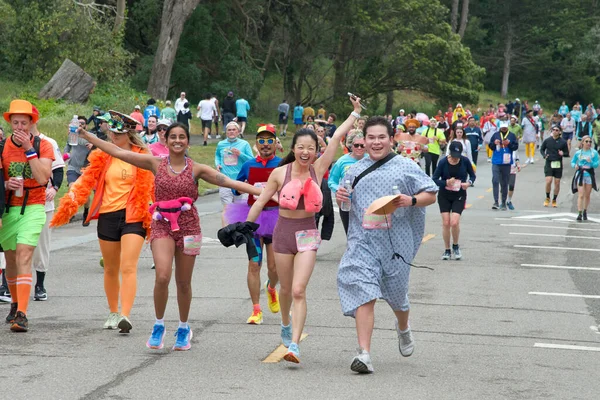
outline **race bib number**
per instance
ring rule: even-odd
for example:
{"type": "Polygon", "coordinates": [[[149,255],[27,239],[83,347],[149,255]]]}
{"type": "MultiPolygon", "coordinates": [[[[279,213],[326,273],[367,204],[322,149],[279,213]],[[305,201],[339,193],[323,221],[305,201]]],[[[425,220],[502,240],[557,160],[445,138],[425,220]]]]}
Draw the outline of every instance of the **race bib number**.
{"type": "Polygon", "coordinates": [[[503,156],[503,164],[510,164],[511,162],[511,154],[509,153],[504,153],[503,156]]]}
{"type": "Polygon", "coordinates": [[[461,189],[461,181],[457,179],[455,179],[452,185],[448,185],[446,186],[446,190],[453,191],[460,191],[461,189]]]}
{"type": "Polygon", "coordinates": [[[189,235],[183,237],[184,243],[184,248],[183,252],[185,255],[196,256],[200,254],[200,250],[202,245],[202,234],[198,235],[189,235]]]}
{"type": "Polygon", "coordinates": [[[224,164],[228,166],[234,166],[238,164],[238,156],[228,149],[225,149],[224,152],[223,156],[224,164]]]}
{"type": "Polygon", "coordinates": [[[362,225],[364,229],[372,230],[379,229],[390,229],[392,226],[392,220],[391,215],[386,217],[386,215],[368,214],[365,213],[363,217],[363,221],[362,225]]]}
{"type": "Polygon", "coordinates": [[[551,169],[560,169],[561,167],[561,161],[551,161],[550,165],[551,167],[551,169]]]}
{"type": "Polygon", "coordinates": [[[298,231],[295,233],[296,239],[296,243],[298,252],[315,251],[318,249],[321,243],[321,239],[319,231],[317,229],[308,230],[298,231]]]}
{"type": "MultiPolygon", "coordinates": [[[[255,182],[253,186],[258,188],[263,189],[266,187],[267,182],[255,182]]],[[[253,195],[253,197],[256,201],[257,200],[259,196],[253,195]]]]}
{"type": "Polygon", "coordinates": [[[430,144],[434,143],[435,139],[436,138],[431,137],[429,138],[428,139],[428,140],[430,144]]]}

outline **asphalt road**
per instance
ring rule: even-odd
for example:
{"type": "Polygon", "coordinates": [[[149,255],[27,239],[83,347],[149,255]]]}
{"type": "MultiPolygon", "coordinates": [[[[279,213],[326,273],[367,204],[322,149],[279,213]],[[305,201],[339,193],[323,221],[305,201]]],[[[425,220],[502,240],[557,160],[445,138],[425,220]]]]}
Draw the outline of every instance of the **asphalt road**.
{"type": "MultiPolygon", "coordinates": [[[[476,186],[468,191],[468,207],[461,220],[463,261],[440,261],[443,248],[437,204],[427,210],[426,240],[414,262],[436,270],[413,269],[411,285],[411,322],[417,346],[412,357],[404,358],[399,355],[392,313],[384,302],[377,305],[372,352],[375,374],[359,377],[348,369],[357,345],[353,320],[341,315],[336,286],[336,269],[346,243],[339,218],[333,240],[322,245],[308,291],[307,335],[300,346],[302,364],[295,366],[284,361],[267,363],[263,359],[278,361],[279,315],[269,314],[264,295],[260,299],[266,314],[263,326],[251,326],[244,324],[252,309],[246,285],[246,256],[242,249],[225,249],[215,240],[220,221],[218,195],[205,196],[198,201],[205,241],[193,278],[194,294],[190,322],[194,332],[193,347],[189,352],[171,352],[177,320],[174,282],[166,315],[167,333],[164,351],[150,351],[144,346],[154,321],[152,293],[154,278],[150,251],[146,247],[139,262],[137,299],[132,314],[133,332],[126,336],[101,329],[108,312],[103,289],[103,275],[94,224],[85,229],[78,223],[54,231],[50,271],[46,279],[49,301],[29,303],[30,333],[14,335],[6,326],[0,330],[0,375],[3,396],[12,399],[147,399],[170,398],[233,399],[264,399],[272,396],[311,399],[413,398],[417,399],[594,399],[599,395],[600,339],[596,327],[600,319],[600,245],[600,196],[594,192],[590,214],[596,221],[575,223],[575,200],[569,189],[571,170],[565,176],[557,209],[543,208],[543,166],[538,158],[537,164],[526,166],[518,176],[514,200],[516,211],[492,211],[490,165],[480,162],[476,186]]],[[[8,313],[8,305],[0,305],[0,313],[8,313]]]]}

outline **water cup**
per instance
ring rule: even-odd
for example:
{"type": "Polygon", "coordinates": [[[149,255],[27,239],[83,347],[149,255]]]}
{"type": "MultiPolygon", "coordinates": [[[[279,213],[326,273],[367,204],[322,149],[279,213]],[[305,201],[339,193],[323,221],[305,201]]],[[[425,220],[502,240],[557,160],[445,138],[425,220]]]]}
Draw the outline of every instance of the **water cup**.
{"type": "Polygon", "coordinates": [[[22,176],[18,176],[13,179],[20,181],[20,188],[16,190],[15,191],[15,196],[18,197],[22,197],[23,195],[23,183],[24,179],[22,176]]]}

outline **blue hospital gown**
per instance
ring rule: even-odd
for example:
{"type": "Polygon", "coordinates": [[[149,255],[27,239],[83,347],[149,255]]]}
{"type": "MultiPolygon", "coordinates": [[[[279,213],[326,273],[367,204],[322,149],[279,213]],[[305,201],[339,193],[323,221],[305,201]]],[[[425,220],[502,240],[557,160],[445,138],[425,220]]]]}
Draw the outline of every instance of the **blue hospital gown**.
{"type": "MultiPolygon", "coordinates": [[[[403,157],[397,156],[382,166],[361,178],[352,195],[348,235],[347,248],[340,262],[338,273],[338,289],[343,315],[354,317],[357,308],[375,299],[384,298],[394,310],[408,311],[409,307],[408,292],[410,266],[400,259],[392,259],[393,253],[399,253],[408,263],[412,262],[420,246],[424,232],[425,222],[425,207],[406,207],[397,209],[391,217],[392,227],[388,229],[363,229],[363,216],[365,211],[374,200],[384,196],[391,195],[393,186],[397,186],[402,194],[413,195],[423,192],[438,192],[438,186],[412,161],[403,157]]],[[[347,171],[344,178],[351,181],[375,162],[369,158],[365,158],[352,165],[347,171]]]]}

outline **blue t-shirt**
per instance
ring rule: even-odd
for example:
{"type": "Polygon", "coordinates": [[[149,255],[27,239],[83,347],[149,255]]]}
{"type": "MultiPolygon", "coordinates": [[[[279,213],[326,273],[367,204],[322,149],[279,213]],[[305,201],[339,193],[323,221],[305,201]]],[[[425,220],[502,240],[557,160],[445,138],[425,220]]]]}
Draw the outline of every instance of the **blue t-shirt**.
{"type": "Polygon", "coordinates": [[[293,111],[293,118],[296,119],[302,119],[303,115],[304,108],[301,106],[296,106],[293,111]]]}
{"type": "Polygon", "coordinates": [[[242,98],[236,101],[236,105],[237,117],[242,117],[247,118],[250,107],[248,101],[242,98]]]}
{"type": "Polygon", "coordinates": [[[247,141],[239,138],[232,142],[227,139],[223,140],[218,143],[215,155],[215,166],[220,166],[222,173],[231,179],[236,179],[237,176],[244,163],[254,157],[251,147],[247,141]],[[237,157],[230,152],[233,147],[237,149],[241,152],[237,157]]]}
{"type": "Polygon", "coordinates": [[[154,115],[159,119],[161,114],[160,110],[157,106],[153,105],[148,105],[144,110],[143,116],[144,118],[144,127],[147,127],[147,122],[149,117],[154,115]]]}

